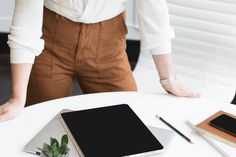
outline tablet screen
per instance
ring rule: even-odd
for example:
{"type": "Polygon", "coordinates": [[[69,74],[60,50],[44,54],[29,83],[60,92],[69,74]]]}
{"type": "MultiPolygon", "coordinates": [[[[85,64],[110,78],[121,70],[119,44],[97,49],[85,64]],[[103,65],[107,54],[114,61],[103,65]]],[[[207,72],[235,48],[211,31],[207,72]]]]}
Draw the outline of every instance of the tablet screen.
{"type": "Polygon", "coordinates": [[[61,114],[64,121],[70,131],[85,157],[118,157],[138,154],[146,152],[158,151],[164,148],[160,143],[149,130],[133,111],[127,104],[121,104],[123,105],[118,105],[93,109],[64,113],[61,114]]]}

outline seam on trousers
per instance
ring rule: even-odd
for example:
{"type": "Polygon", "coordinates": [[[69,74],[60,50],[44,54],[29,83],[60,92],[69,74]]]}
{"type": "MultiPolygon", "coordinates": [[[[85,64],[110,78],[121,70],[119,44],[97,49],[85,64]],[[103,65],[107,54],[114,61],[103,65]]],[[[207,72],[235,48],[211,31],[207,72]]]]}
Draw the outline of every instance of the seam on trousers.
{"type": "Polygon", "coordinates": [[[96,61],[95,59],[96,63],[96,71],[97,79],[100,79],[99,74],[99,70],[97,65],[99,60],[99,54],[101,51],[102,45],[101,47],[100,41],[101,43],[101,36],[102,26],[102,22],[100,22],[99,25],[99,29],[98,36],[97,45],[96,52],[97,50],[96,55],[96,61]]]}

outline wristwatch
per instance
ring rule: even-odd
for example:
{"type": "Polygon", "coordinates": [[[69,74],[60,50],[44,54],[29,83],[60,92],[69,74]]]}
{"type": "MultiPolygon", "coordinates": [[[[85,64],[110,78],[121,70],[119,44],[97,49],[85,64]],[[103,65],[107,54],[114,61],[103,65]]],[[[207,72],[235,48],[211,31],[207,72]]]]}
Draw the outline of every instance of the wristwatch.
{"type": "Polygon", "coordinates": [[[160,83],[162,86],[170,83],[177,79],[177,77],[175,76],[171,76],[171,77],[163,79],[160,79],[160,83]]]}

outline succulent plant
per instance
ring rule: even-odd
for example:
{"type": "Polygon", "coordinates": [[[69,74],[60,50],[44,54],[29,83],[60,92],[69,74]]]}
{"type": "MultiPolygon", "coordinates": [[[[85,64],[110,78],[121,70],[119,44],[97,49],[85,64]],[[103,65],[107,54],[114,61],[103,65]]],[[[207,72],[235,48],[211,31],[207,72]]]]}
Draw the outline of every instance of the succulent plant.
{"type": "Polygon", "coordinates": [[[51,157],[68,157],[69,150],[68,145],[67,147],[69,140],[68,142],[68,137],[67,135],[63,135],[61,139],[61,144],[59,144],[58,140],[55,138],[50,138],[50,145],[46,143],[43,144],[43,149],[41,149],[42,153],[44,153],[46,156],[51,157]]]}

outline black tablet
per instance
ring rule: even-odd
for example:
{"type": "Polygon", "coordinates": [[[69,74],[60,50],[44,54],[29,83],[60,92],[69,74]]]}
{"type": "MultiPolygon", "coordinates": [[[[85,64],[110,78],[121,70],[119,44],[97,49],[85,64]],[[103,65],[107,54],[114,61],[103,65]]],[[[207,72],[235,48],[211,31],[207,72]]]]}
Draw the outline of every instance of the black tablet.
{"type": "Polygon", "coordinates": [[[126,104],[111,106],[92,109],[77,111],[66,113],[61,114],[63,124],[68,132],[81,155],[87,157],[117,157],[137,155],[150,155],[159,153],[163,148],[162,144],[158,141],[155,137],[144,124],[130,107],[126,104]]]}

